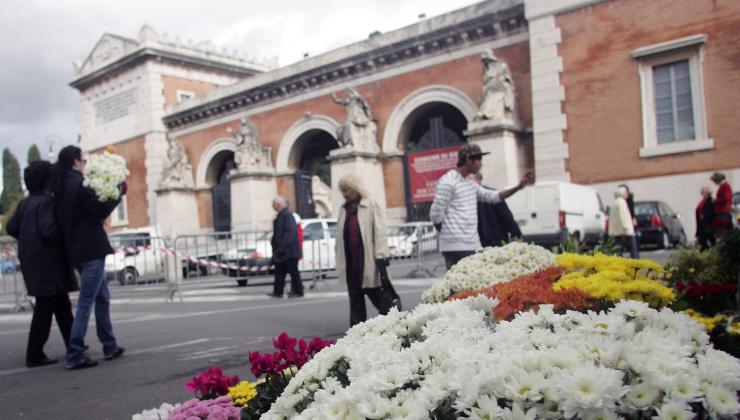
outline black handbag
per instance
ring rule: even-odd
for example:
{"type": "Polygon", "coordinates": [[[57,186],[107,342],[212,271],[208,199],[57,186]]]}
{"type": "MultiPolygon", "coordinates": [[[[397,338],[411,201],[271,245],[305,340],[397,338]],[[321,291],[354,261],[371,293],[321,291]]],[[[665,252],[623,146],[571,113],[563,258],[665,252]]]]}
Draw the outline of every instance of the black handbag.
{"type": "Polygon", "coordinates": [[[395,290],[390,280],[387,270],[386,264],[379,264],[377,267],[381,282],[380,293],[380,304],[378,309],[381,315],[385,315],[394,307],[401,311],[402,309],[402,305],[400,297],[395,290]]]}

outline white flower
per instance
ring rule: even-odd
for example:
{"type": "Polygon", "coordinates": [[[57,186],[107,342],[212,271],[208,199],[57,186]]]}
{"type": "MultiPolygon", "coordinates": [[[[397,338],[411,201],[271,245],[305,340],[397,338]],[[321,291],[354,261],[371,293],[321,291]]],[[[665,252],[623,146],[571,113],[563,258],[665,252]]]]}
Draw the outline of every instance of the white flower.
{"type": "Polygon", "coordinates": [[[118,155],[112,154],[106,151],[102,154],[94,154],[89,156],[87,164],[85,168],[84,175],[83,185],[90,188],[94,191],[101,202],[118,199],[120,195],[118,185],[125,181],[129,173],[126,167],[126,163],[124,158],[118,155]]]}
{"type": "Polygon", "coordinates": [[[694,418],[695,414],[685,402],[681,401],[669,401],[656,409],[658,415],[653,417],[653,419],[660,420],[690,420],[694,418]]]}
{"type": "Polygon", "coordinates": [[[502,418],[506,420],[532,420],[536,419],[537,413],[536,408],[532,408],[525,412],[522,408],[518,403],[514,403],[511,409],[507,408],[503,408],[502,418]]]}
{"type": "Polygon", "coordinates": [[[175,408],[179,407],[180,404],[173,405],[168,403],[164,403],[158,408],[153,408],[134,415],[132,416],[132,420],[165,420],[169,419],[171,413],[175,408]]]}
{"type": "Polygon", "coordinates": [[[460,261],[447,272],[443,280],[435,284],[422,294],[422,301],[430,303],[443,301],[453,294],[464,291],[479,290],[550,266],[555,263],[555,256],[544,248],[534,245],[517,242],[513,242],[504,246],[498,247],[488,247],[460,261]]]}
{"type": "Polygon", "coordinates": [[[738,403],[736,393],[720,387],[711,386],[706,389],[706,405],[709,410],[722,416],[737,415],[740,411],[740,403],[738,403]]]}
{"type": "Polygon", "coordinates": [[[629,391],[625,397],[626,402],[630,404],[633,407],[640,410],[645,409],[652,405],[659,395],[659,390],[651,384],[645,383],[635,385],[631,386],[629,391]]]}

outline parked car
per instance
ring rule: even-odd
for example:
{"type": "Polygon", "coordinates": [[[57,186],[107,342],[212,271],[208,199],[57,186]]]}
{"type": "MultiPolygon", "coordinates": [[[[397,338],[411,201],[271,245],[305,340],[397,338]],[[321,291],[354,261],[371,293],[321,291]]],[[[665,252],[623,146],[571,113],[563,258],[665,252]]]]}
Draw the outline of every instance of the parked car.
{"type": "MultiPolygon", "coordinates": [[[[301,223],[304,235],[303,246],[303,257],[299,264],[299,271],[330,270],[336,268],[335,253],[337,223],[336,219],[303,219],[301,223]]],[[[273,270],[270,263],[272,253],[271,240],[272,232],[266,232],[244,248],[237,249],[235,254],[224,255],[222,262],[234,267],[221,267],[223,274],[233,277],[237,277],[238,286],[246,286],[248,276],[272,274],[273,270]]]]}
{"type": "Polygon", "coordinates": [[[680,244],[685,244],[687,239],[683,226],[680,219],[680,214],[674,212],[672,208],[662,201],[638,201],[634,203],[635,217],[637,220],[636,234],[639,246],[652,245],[660,249],[665,249],[680,244]]]}
{"type": "Polygon", "coordinates": [[[116,280],[122,285],[132,285],[141,282],[164,281],[164,260],[161,248],[162,244],[159,239],[155,228],[151,227],[116,232],[109,235],[109,239],[114,250],[114,254],[108,255],[105,261],[106,274],[109,281],[116,280]]]}
{"type": "Polygon", "coordinates": [[[18,271],[20,268],[19,262],[17,257],[9,255],[0,256],[0,272],[7,274],[12,273],[18,271]]]}
{"type": "Polygon", "coordinates": [[[565,182],[553,181],[543,181],[527,187],[506,199],[507,203],[522,232],[523,240],[547,247],[562,244],[571,236],[575,238],[578,244],[594,245],[600,242],[606,235],[606,213],[601,198],[594,188],[587,186],[565,182]]]}

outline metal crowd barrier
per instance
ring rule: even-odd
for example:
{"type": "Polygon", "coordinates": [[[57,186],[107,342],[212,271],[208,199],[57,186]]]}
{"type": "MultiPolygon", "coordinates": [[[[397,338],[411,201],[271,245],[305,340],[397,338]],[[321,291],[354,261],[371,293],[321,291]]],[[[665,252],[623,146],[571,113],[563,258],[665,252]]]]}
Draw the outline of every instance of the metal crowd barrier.
{"type": "Polygon", "coordinates": [[[109,240],[114,250],[113,254],[108,255],[105,260],[105,270],[108,281],[115,282],[124,287],[130,287],[143,285],[162,284],[166,281],[165,268],[166,256],[171,248],[171,243],[164,238],[151,236],[147,233],[114,233],[109,236],[109,240]]]}
{"type": "Polygon", "coordinates": [[[424,277],[437,277],[435,271],[442,265],[440,261],[441,255],[438,250],[438,235],[436,230],[430,222],[411,222],[388,227],[388,243],[391,262],[391,267],[408,266],[409,270],[405,277],[409,278],[424,277]]]}
{"type": "Polygon", "coordinates": [[[17,257],[17,243],[13,240],[5,237],[0,239],[0,301],[4,305],[10,306],[10,312],[17,312],[32,308],[33,304],[28,296],[20,269],[20,264],[17,257]]]}
{"type": "MultiPolygon", "coordinates": [[[[177,236],[172,242],[172,248],[165,258],[164,271],[167,282],[167,299],[172,300],[177,296],[182,300],[182,290],[184,286],[216,281],[227,282],[233,281],[240,286],[246,286],[251,279],[270,276],[263,281],[269,282],[274,274],[274,266],[271,261],[272,253],[271,239],[273,231],[228,231],[177,236]]],[[[299,269],[303,278],[307,275],[313,279],[311,289],[322,283],[328,287],[325,279],[331,271],[335,269],[335,230],[324,228],[317,230],[304,231],[303,257],[299,262],[299,269]]]]}

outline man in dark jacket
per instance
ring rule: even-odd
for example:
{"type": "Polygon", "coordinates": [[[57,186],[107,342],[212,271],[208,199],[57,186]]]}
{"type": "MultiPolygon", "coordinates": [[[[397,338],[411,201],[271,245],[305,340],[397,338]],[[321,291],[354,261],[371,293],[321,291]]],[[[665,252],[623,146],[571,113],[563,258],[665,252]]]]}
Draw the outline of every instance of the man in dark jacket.
{"type": "Polygon", "coordinates": [[[54,316],[65,343],[68,347],[73,318],[71,304],[68,293],[77,290],[77,282],[71,267],[67,260],[60,228],[57,222],[50,190],[50,178],[52,165],[45,161],[34,161],[24,171],[24,181],[30,196],[21,201],[6,227],[7,232],[18,240],[18,255],[28,295],[35,297],[35,301],[26,354],[26,363],[28,367],[37,367],[56,363],[57,359],[48,359],[43,349],[48,339],[53,315],[54,316]]]}
{"type": "MultiPolygon", "coordinates": [[[[502,201],[494,204],[478,201],[477,205],[478,219],[478,231],[482,247],[499,246],[509,242],[515,238],[521,238],[522,234],[519,227],[505,201],[502,201]]],[[[470,174],[470,179],[480,185],[483,178],[480,173],[470,174]]],[[[482,186],[487,189],[494,190],[491,188],[482,186]]]]}
{"type": "MultiPolygon", "coordinates": [[[[113,253],[103,226],[104,221],[120,202],[120,198],[116,200],[100,201],[93,190],[83,185],[83,173],[86,163],[81,154],[81,150],[75,146],[67,146],[60,151],[57,166],[63,173],[63,179],[57,193],[56,200],[70,261],[81,274],[80,291],[67,354],[67,369],[78,369],[96,366],[97,362],[86,356],[84,340],[88,325],[90,314],[94,305],[98,339],[103,343],[103,351],[106,361],[120,357],[125,350],[118,346],[113,334],[109,308],[110,304],[110,297],[104,268],[106,255],[113,253]]],[[[121,194],[125,194],[126,186],[122,183],[121,194]]]]}
{"type": "Polygon", "coordinates": [[[296,222],[288,207],[287,201],[282,197],[277,196],[273,201],[272,205],[277,215],[273,223],[273,236],[271,242],[273,252],[272,257],[272,261],[275,266],[275,279],[273,292],[269,296],[277,298],[282,298],[284,287],[286,274],[290,273],[291,279],[291,290],[287,297],[303,297],[304,291],[298,268],[298,262],[302,255],[302,250],[299,241],[296,222]]]}

